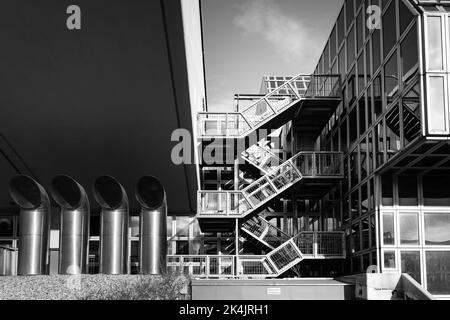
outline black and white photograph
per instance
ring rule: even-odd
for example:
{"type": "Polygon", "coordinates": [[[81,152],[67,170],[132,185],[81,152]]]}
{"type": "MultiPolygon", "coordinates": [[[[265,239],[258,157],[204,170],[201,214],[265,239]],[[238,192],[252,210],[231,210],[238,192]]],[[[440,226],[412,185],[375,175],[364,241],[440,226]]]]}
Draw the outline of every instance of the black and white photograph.
{"type": "Polygon", "coordinates": [[[168,301],[166,318],[186,319],[277,318],[277,310],[324,301],[352,300],[355,305],[368,301],[417,300],[450,300],[450,1],[438,0],[0,0],[0,302],[48,300],[121,301],[168,301]]]}

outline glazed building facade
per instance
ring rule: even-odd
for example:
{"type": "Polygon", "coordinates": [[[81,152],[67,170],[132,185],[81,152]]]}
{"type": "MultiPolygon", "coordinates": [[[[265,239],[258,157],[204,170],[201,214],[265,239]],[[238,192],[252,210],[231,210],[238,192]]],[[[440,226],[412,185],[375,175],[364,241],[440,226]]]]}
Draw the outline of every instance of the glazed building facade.
{"type": "Polygon", "coordinates": [[[326,202],[331,204],[325,209],[324,222],[332,215],[335,227],[345,229],[349,261],[345,264],[345,272],[357,273],[366,270],[369,265],[377,265],[381,272],[399,271],[408,273],[430,292],[437,296],[450,294],[450,194],[446,191],[449,181],[449,131],[448,58],[450,53],[448,8],[443,1],[350,1],[342,9],[315,72],[341,74],[343,82],[344,102],[340,105],[317,141],[317,145],[326,150],[340,150],[344,152],[344,181],[327,196],[326,202]],[[382,8],[380,27],[371,30],[366,27],[365,13],[371,4],[382,8]]]}

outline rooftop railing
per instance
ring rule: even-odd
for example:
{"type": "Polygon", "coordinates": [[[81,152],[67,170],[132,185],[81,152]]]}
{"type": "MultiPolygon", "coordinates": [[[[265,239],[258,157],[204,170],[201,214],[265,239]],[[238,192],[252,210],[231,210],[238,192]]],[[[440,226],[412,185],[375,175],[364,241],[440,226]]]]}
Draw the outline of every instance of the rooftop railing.
{"type": "Polygon", "coordinates": [[[203,112],[198,114],[198,128],[200,137],[211,137],[220,136],[237,137],[245,135],[261,126],[297,102],[302,99],[337,98],[341,98],[341,83],[339,75],[314,75],[308,76],[310,80],[308,87],[304,96],[301,96],[296,89],[296,83],[306,75],[298,75],[268,94],[260,98],[239,112],[235,113],[207,113],[203,112]]]}

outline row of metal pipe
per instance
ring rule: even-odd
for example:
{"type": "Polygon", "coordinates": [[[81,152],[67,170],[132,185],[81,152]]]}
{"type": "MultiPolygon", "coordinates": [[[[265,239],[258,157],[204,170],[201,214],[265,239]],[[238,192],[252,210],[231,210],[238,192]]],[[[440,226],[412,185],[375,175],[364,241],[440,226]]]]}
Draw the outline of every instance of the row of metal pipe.
{"type": "MultiPolygon", "coordinates": [[[[15,203],[20,207],[19,232],[18,275],[39,275],[48,273],[49,257],[49,245],[51,205],[49,196],[44,187],[32,178],[25,175],[17,175],[10,182],[10,194],[15,203]]],[[[87,273],[89,233],[90,205],[86,190],[76,181],[67,175],[59,175],[52,180],[50,194],[61,209],[61,220],[59,244],[59,274],[78,274],[87,273]]],[[[127,193],[124,188],[113,176],[102,176],[95,180],[93,188],[93,197],[101,207],[100,220],[100,274],[127,274],[129,205],[127,193]]],[[[140,218],[140,274],[160,274],[165,272],[167,248],[167,207],[165,190],[159,180],[151,175],[140,178],[135,189],[135,195],[141,207],[140,218]]]]}

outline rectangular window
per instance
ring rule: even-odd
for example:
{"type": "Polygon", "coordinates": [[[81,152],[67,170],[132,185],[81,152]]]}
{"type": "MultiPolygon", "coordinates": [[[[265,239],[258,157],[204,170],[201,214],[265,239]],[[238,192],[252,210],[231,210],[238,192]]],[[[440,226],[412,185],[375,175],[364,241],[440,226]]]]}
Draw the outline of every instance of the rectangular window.
{"type": "Polygon", "coordinates": [[[371,248],[376,247],[376,224],[375,217],[376,216],[372,215],[370,217],[370,246],[371,248]]]}
{"type": "Polygon", "coordinates": [[[396,15],[396,8],[395,1],[392,1],[389,7],[385,13],[382,20],[383,36],[383,45],[384,57],[386,57],[391,50],[395,44],[397,40],[396,15]]]}
{"type": "Polygon", "coordinates": [[[445,81],[444,76],[429,76],[428,85],[428,89],[429,93],[428,96],[427,113],[428,133],[432,134],[435,133],[445,133],[447,130],[447,123],[445,105],[445,81]]]}
{"type": "Polygon", "coordinates": [[[384,268],[391,269],[395,269],[396,267],[395,251],[385,251],[384,254],[384,268]]]}
{"type": "Polygon", "coordinates": [[[415,27],[410,30],[408,34],[401,44],[401,51],[402,69],[403,71],[402,74],[404,78],[407,75],[411,69],[417,65],[418,61],[418,56],[417,33],[417,28],[415,27]]]}
{"type": "Polygon", "coordinates": [[[423,176],[423,188],[424,206],[450,206],[450,187],[449,189],[450,181],[450,176],[423,176]]]}
{"type": "Polygon", "coordinates": [[[384,68],[384,85],[386,101],[387,105],[391,103],[394,97],[398,94],[399,88],[398,66],[397,61],[397,51],[395,51],[386,64],[384,68]]]}
{"type": "Polygon", "coordinates": [[[398,179],[399,206],[414,206],[418,205],[418,199],[417,180],[417,176],[399,176],[398,179]]]}
{"type": "Polygon", "coordinates": [[[13,223],[13,217],[0,217],[0,237],[13,237],[14,224],[13,223]]]}
{"type": "Polygon", "coordinates": [[[443,53],[442,34],[442,30],[441,17],[432,16],[427,18],[427,39],[428,55],[427,53],[428,69],[431,70],[443,70],[444,66],[443,61],[443,53]]]}
{"type": "Polygon", "coordinates": [[[368,248],[370,247],[369,236],[370,228],[369,223],[369,219],[367,218],[363,220],[362,221],[362,250],[370,249],[368,248]]]}
{"type": "Polygon", "coordinates": [[[350,68],[355,58],[355,29],[353,26],[347,38],[347,68],[350,68]]]}
{"type": "Polygon", "coordinates": [[[337,23],[338,31],[338,48],[339,48],[345,36],[345,26],[344,13],[344,9],[342,9],[339,15],[337,23]]]}
{"type": "Polygon", "coordinates": [[[419,234],[418,217],[417,213],[399,213],[400,233],[400,245],[419,245],[419,234]]]}
{"type": "Polygon", "coordinates": [[[386,245],[394,245],[395,243],[395,238],[394,217],[394,213],[383,213],[382,217],[383,229],[383,244],[386,245]]]}
{"type": "Polygon", "coordinates": [[[382,179],[382,205],[387,206],[392,206],[393,204],[393,181],[392,176],[384,175],[386,176],[382,176],[381,181],[382,179]]]}
{"type": "Polygon", "coordinates": [[[401,271],[402,273],[406,273],[408,274],[419,283],[421,283],[421,277],[420,256],[420,252],[418,251],[403,251],[400,253],[401,265],[401,271]]]}
{"type": "Polygon", "coordinates": [[[450,251],[427,251],[426,254],[427,282],[427,289],[431,294],[438,295],[446,295],[450,294],[450,251]]]}
{"type": "Polygon", "coordinates": [[[188,237],[189,235],[189,217],[178,216],[177,218],[176,216],[176,236],[179,237],[188,237]]]}
{"type": "Polygon", "coordinates": [[[381,63],[381,56],[380,31],[377,29],[373,32],[372,37],[372,52],[373,66],[372,71],[374,74],[379,67],[381,63]]]}
{"type": "Polygon", "coordinates": [[[424,217],[425,219],[425,245],[450,245],[450,213],[425,213],[424,217]]]}

